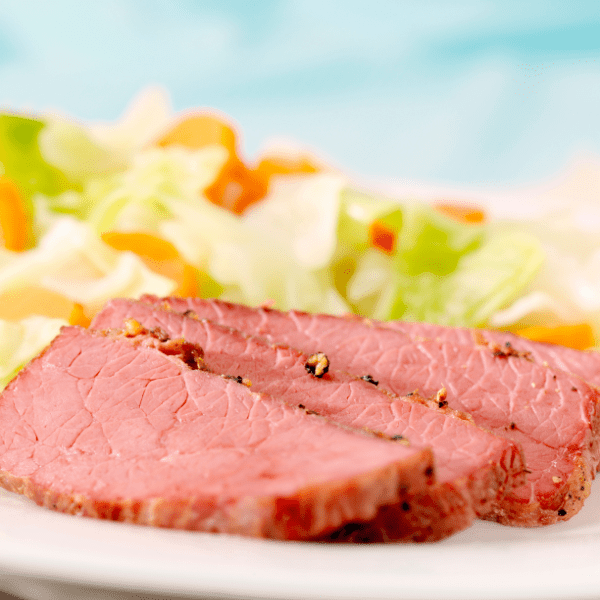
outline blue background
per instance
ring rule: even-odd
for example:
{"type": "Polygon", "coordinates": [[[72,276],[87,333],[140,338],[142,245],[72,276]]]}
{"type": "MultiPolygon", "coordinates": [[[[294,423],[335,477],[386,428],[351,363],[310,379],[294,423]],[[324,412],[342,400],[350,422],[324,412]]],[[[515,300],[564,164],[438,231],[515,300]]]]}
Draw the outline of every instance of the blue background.
{"type": "Polygon", "coordinates": [[[13,110],[60,111],[88,121],[117,119],[136,94],[151,83],[167,88],[175,111],[198,106],[219,108],[240,125],[246,155],[251,159],[272,136],[291,138],[311,147],[343,169],[374,180],[412,179],[440,183],[495,186],[544,180],[586,152],[600,155],[600,2],[426,2],[258,1],[254,2],[105,0],[91,4],[74,0],[0,2],[0,108],[13,110]]]}

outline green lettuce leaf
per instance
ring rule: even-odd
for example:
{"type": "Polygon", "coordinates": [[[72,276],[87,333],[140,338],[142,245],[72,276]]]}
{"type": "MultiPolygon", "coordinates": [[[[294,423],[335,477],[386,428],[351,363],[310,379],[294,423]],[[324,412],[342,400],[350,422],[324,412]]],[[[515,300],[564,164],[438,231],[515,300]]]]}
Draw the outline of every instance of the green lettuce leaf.
{"type": "Polygon", "coordinates": [[[345,270],[345,278],[338,273],[335,281],[356,312],[381,320],[400,319],[451,325],[484,326],[493,314],[517,298],[543,265],[544,254],[536,238],[521,231],[516,226],[467,224],[449,218],[422,202],[409,201],[401,202],[376,198],[371,206],[368,196],[348,193],[343,208],[346,212],[340,219],[339,245],[334,269],[345,270]],[[388,254],[369,246],[369,226],[375,218],[396,234],[395,249],[388,254]]]}
{"type": "Polygon", "coordinates": [[[41,154],[46,162],[52,165],[71,180],[81,185],[90,178],[121,171],[127,167],[129,157],[113,148],[106,147],[95,141],[86,127],[68,120],[56,118],[49,120],[41,132],[38,140],[41,154]]]}
{"type": "Polygon", "coordinates": [[[29,203],[30,210],[32,210],[31,200],[34,194],[40,193],[51,196],[56,195],[68,189],[72,189],[77,187],[63,172],[47,163],[41,154],[38,142],[38,138],[45,125],[44,121],[11,114],[0,114],[0,161],[3,173],[15,181],[24,197],[29,203]]]}

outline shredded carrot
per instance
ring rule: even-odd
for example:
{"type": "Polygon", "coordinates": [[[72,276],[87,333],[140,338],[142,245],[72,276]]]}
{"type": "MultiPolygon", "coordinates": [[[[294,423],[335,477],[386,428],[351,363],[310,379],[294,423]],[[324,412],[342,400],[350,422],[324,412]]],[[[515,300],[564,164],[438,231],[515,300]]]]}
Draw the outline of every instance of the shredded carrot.
{"type": "Polygon", "coordinates": [[[263,199],[267,193],[270,179],[274,175],[314,173],[320,169],[309,157],[290,158],[276,155],[263,157],[256,168],[249,168],[238,156],[238,138],[235,128],[224,118],[211,112],[192,114],[182,119],[170,130],[154,143],[161,147],[180,145],[194,150],[213,144],[219,144],[227,149],[229,157],[215,181],[204,190],[205,197],[213,203],[235,214],[242,214],[247,208],[263,199]]]}
{"type": "Polygon", "coordinates": [[[303,156],[296,158],[292,158],[281,155],[270,155],[261,159],[255,171],[268,182],[272,176],[277,175],[307,174],[318,173],[321,169],[308,157],[303,156]]]}
{"type": "Polygon", "coordinates": [[[241,214],[251,205],[263,199],[267,192],[268,182],[254,170],[249,169],[238,159],[233,158],[226,163],[216,180],[208,187],[204,191],[205,196],[212,202],[236,214],[241,214]]]}
{"type": "Polygon", "coordinates": [[[19,320],[34,315],[41,315],[53,318],[60,318],[70,322],[75,306],[75,302],[60,294],[41,287],[32,285],[18,290],[8,290],[0,294],[0,319],[11,320],[19,320]]]}
{"type": "Polygon", "coordinates": [[[156,145],[163,147],[174,145],[180,145],[193,149],[199,149],[214,144],[224,146],[232,156],[237,155],[237,136],[234,128],[223,119],[215,114],[208,112],[193,114],[182,119],[169,131],[156,141],[156,145]]]}
{"type": "Polygon", "coordinates": [[[271,178],[275,175],[308,174],[317,172],[319,168],[307,158],[294,159],[278,156],[270,156],[262,159],[255,169],[248,168],[242,161],[235,157],[230,158],[213,184],[205,189],[205,195],[212,202],[236,214],[241,214],[250,206],[260,201],[266,196],[271,178]]]}
{"type": "Polygon", "coordinates": [[[478,207],[460,202],[440,202],[434,204],[434,208],[445,215],[457,221],[465,223],[476,224],[483,223],[486,218],[484,211],[478,207]]]}
{"type": "Polygon", "coordinates": [[[91,319],[85,314],[84,309],[82,305],[78,303],[74,303],[71,313],[68,320],[71,325],[77,325],[83,327],[87,327],[91,324],[91,319]]]}
{"type": "Polygon", "coordinates": [[[121,251],[131,251],[143,257],[157,261],[178,259],[180,255],[173,244],[155,235],[143,232],[132,232],[110,231],[102,234],[101,237],[103,241],[115,249],[121,251]]]}
{"type": "Polygon", "coordinates": [[[561,345],[582,350],[595,346],[595,338],[592,327],[586,323],[579,324],[563,325],[554,327],[538,326],[533,326],[517,330],[515,333],[530,340],[561,345]]]}
{"type": "Polygon", "coordinates": [[[0,176],[0,238],[5,248],[14,251],[22,251],[26,249],[28,241],[30,229],[30,223],[26,213],[22,197],[15,183],[6,176],[0,176]]]}
{"type": "Polygon", "coordinates": [[[197,292],[197,282],[196,269],[184,261],[180,254],[173,244],[155,235],[143,232],[128,232],[112,231],[101,234],[101,239],[110,246],[119,251],[129,251],[137,254],[147,267],[159,274],[174,280],[178,285],[173,295],[195,296],[197,292]]]}
{"type": "Polygon", "coordinates": [[[387,254],[391,254],[395,251],[397,236],[396,232],[380,221],[376,220],[369,225],[369,242],[371,246],[380,250],[387,254]]]}
{"type": "Polygon", "coordinates": [[[217,115],[209,113],[198,113],[185,118],[178,123],[168,132],[155,143],[159,146],[164,147],[177,144],[192,149],[198,149],[213,144],[218,144],[226,148],[229,154],[228,159],[214,182],[203,191],[209,201],[236,214],[241,214],[247,207],[263,198],[266,193],[268,183],[264,181],[262,174],[248,168],[238,156],[237,147],[237,135],[233,126],[217,115]]]}
{"type": "Polygon", "coordinates": [[[184,263],[181,275],[180,286],[175,290],[174,294],[183,297],[190,297],[198,295],[200,286],[199,283],[198,270],[188,263],[184,263]]]}

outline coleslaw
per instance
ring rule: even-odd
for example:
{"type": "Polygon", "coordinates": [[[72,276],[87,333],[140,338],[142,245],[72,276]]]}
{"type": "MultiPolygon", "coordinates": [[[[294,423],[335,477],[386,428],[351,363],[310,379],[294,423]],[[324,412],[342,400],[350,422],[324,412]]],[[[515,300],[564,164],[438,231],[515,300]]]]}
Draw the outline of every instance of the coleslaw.
{"type": "Polygon", "coordinates": [[[121,121],[113,124],[87,124],[56,115],[0,114],[0,298],[0,387],[5,385],[23,365],[46,346],[65,323],[86,325],[107,299],[118,296],[135,298],[145,293],[211,296],[248,304],[270,303],[279,308],[336,313],[352,312],[378,319],[403,319],[475,327],[498,327],[581,347],[593,347],[600,332],[600,255],[594,228],[579,232],[577,247],[570,243],[577,220],[576,207],[550,218],[535,220],[491,220],[458,204],[442,207],[419,199],[390,197],[359,188],[351,177],[330,166],[311,153],[289,147],[264,152],[254,164],[240,157],[237,129],[225,117],[210,110],[173,115],[166,94],[154,88],[139,95],[121,121]]]}

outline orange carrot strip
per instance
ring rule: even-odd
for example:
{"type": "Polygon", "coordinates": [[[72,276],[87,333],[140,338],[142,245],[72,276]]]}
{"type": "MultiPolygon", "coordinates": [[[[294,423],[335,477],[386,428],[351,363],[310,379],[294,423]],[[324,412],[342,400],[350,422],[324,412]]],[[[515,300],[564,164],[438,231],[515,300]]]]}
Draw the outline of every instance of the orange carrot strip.
{"type": "Polygon", "coordinates": [[[237,145],[237,134],[235,128],[217,114],[200,112],[183,118],[170,130],[154,143],[159,146],[164,147],[177,144],[192,149],[198,149],[213,144],[219,144],[228,150],[229,158],[214,182],[203,191],[209,201],[235,214],[241,214],[251,205],[263,199],[267,192],[270,179],[274,175],[283,174],[316,173],[320,168],[307,157],[293,158],[278,156],[265,156],[255,169],[248,168],[238,156],[237,145]]]}
{"type": "Polygon", "coordinates": [[[226,148],[229,153],[229,158],[221,170],[215,181],[205,189],[204,193],[208,200],[217,205],[236,214],[242,214],[247,207],[262,199],[266,194],[268,183],[264,178],[262,174],[250,169],[238,158],[237,147],[237,135],[235,129],[222,118],[214,114],[206,113],[198,113],[185,118],[178,123],[168,132],[155,143],[159,146],[164,147],[177,144],[192,149],[198,149],[213,144],[218,144],[226,148]]]}
{"type": "Polygon", "coordinates": [[[92,321],[85,313],[82,305],[78,303],[74,303],[71,313],[68,320],[70,325],[77,325],[83,327],[88,327],[92,321]]]}
{"type": "Polygon", "coordinates": [[[197,270],[191,265],[184,263],[181,274],[178,288],[174,292],[174,296],[187,297],[198,296],[199,288],[197,270]]]}
{"type": "Polygon", "coordinates": [[[144,257],[158,261],[178,259],[180,256],[178,251],[173,244],[155,235],[143,232],[131,232],[111,231],[101,234],[101,239],[106,243],[115,249],[121,251],[130,251],[144,257]]]}
{"type": "Polygon", "coordinates": [[[297,158],[291,158],[284,156],[275,155],[271,156],[267,156],[261,159],[255,171],[269,182],[271,176],[278,175],[307,174],[316,173],[321,170],[310,158],[302,156],[297,158]]]}
{"type": "Polygon", "coordinates": [[[395,231],[391,229],[382,222],[378,220],[374,220],[369,227],[369,241],[370,245],[382,251],[387,254],[391,254],[394,252],[396,245],[397,235],[395,231]]]}
{"type": "Polygon", "coordinates": [[[595,346],[595,338],[592,327],[586,323],[579,324],[563,325],[554,327],[538,326],[533,326],[517,330],[515,333],[530,340],[561,345],[582,350],[595,346]]]}
{"type": "Polygon", "coordinates": [[[41,315],[53,318],[60,318],[69,321],[74,309],[75,302],[56,292],[34,285],[16,290],[8,290],[0,294],[0,319],[11,320],[19,320],[34,315],[41,315]]]}
{"type": "Polygon", "coordinates": [[[30,224],[25,209],[21,195],[15,183],[5,176],[0,176],[0,238],[5,248],[14,251],[22,251],[26,249],[30,231],[30,224]]]}
{"type": "Polygon", "coordinates": [[[474,224],[483,223],[486,218],[484,211],[478,207],[460,202],[442,202],[434,204],[434,208],[445,215],[459,222],[474,224]]]}
{"type": "Polygon", "coordinates": [[[251,205],[261,200],[267,194],[268,181],[254,171],[248,168],[236,157],[226,163],[216,180],[204,190],[204,194],[211,202],[236,214],[241,214],[251,205]]]}
{"type": "Polygon", "coordinates": [[[318,172],[319,168],[307,158],[293,159],[273,156],[271,157],[263,158],[255,169],[250,169],[241,161],[234,156],[229,160],[213,184],[205,189],[205,195],[212,202],[236,214],[241,214],[250,206],[260,201],[266,196],[271,178],[275,175],[309,174],[318,172]]]}
{"type": "Polygon", "coordinates": [[[101,239],[116,250],[123,251],[129,251],[137,254],[147,267],[157,273],[174,280],[177,284],[174,295],[183,296],[194,296],[198,293],[197,284],[196,269],[185,262],[173,244],[155,235],[143,232],[125,232],[113,231],[101,234],[101,239]]]}
{"type": "Polygon", "coordinates": [[[156,145],[163,147],[174,145],[179,145],[193,149],[199,149],[214,144],[224,146],[232,156],[236,155],[237,137],[234,128],[223,119],[215,114],[207,112],[194,114],[186,117],[180,121],[169,131],[156,141],[156,145]]]}

